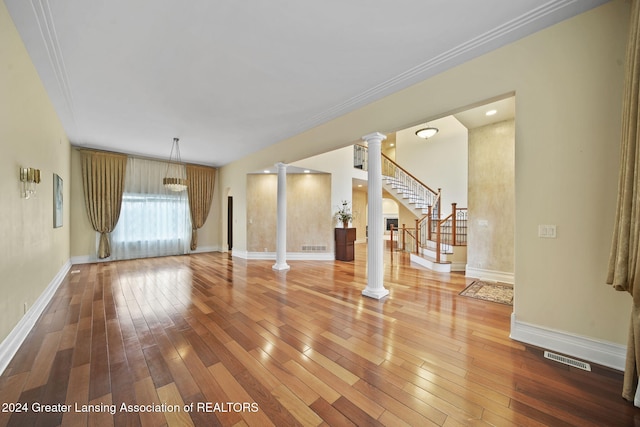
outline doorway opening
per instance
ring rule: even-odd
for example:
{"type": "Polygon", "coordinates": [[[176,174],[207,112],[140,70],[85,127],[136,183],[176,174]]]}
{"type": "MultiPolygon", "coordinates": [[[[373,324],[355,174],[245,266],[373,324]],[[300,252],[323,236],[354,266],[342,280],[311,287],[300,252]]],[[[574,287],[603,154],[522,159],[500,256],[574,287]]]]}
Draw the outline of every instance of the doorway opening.
{"type": "Polygon", "coordinates": [[[231,251],[233,247],[233,197],[228,195],[227,208],[227,246],[229,251],[231,251]]]}

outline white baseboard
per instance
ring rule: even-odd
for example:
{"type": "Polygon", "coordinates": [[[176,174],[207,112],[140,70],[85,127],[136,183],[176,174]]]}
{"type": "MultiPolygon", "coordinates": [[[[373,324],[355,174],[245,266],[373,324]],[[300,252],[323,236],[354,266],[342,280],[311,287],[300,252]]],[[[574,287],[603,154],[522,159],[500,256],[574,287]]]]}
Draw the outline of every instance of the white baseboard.
{"type": "Polygon", "coordinates": [[[313,252],[295,252],[286,254],[287,260],[301,260],[322,261],[335,261],[335,254],[332,252],[313,253],[313,252]]]}
{"type": "Polygon", "coordinates": [[[466,271],[466,263],[462,262],[453,262],[452,260],[451,267],[451,271],[454,272],[459,272],[466,271]]]}
{"type": "MultiPolygon", "coordinates": [[[[324,252],[320,253],[316,252],[291,252],[286,254],[286,260],[298,260],[321,261],[332,261],[336,259],[334,253],[324,252]]],[[[276,260],[276,252],[254,252],[240,251],[232,250],[232,256],[250,260],[276,260]]]]}
{"type": "MultiPolygon", "coordinates": [[[[118,261],[110,258],[104,259],[100,259],[95,255],[85,255],[81,256],[77,256],[71,257],[71,263],[74,265],[86,264],[107,262],[118,261]]],[[[203,247],[199,247],[194,250],[187,253],[188,254],[193,254],[215,252],[222,252],[219,246],[204,246],[203,247]]]]}
{"type": "Polygon", "coordinates": [[[98,259],[95,255],[93,256],[89,255],[86,255],[82,256],[77,256],[71,257],[71,264],[74,265],[86,264],[102,262],[107,262],[110,260],[102,259],[98,259]]]}
{"type": "Polygon", "coordinates": [[[511,331],[510,338],[521,342],[557,352],[569,356],[618,370],[624,372],[627,346],[576,335],[563,331],[554,330],[518,321],[512,312],[511,321],[511,331]]]}
{"type": "Polygon", "coordinates": [[[234,249],[232,249],[231,252],[232,257],[235,257],[243,259],[248,259],[248,252],[246,251],[241,251],[234,249]]]}
{"type": "Polygon", "coordinates": [[[0,344],[0,374],[2,374],[45,309],[72,266],[71,260],[69,260],[63,266],[27,312],[21,319],[5,339],[0,344]]]}
{"type": "Polygon", "coordinates": [[[203,247],[198,247],[194,250],[189,252],[192,254],[202,253],[217,252],[222,252],[221,248],[218,246],[201,246],[203,247]]]}
{"type": "Polygon", "coordinates": [[[483,280],[513,284],[515,283],[514,273],[474,268],[467,265],[465,271],[465,276],[478,279],[483,280]]]}

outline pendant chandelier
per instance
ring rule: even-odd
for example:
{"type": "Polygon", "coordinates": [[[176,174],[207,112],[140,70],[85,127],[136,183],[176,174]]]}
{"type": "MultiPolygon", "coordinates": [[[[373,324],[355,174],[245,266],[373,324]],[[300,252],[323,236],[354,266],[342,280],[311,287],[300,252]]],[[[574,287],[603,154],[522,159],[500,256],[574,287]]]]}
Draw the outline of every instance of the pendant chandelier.
{"type": "Polygon", "coordinates": [[[184,165],[181,160],[179,145],[179,139],[174,137],[166,173],[163,182],[164,187],[171,191],[176,192],[184,191],[187,187],[188,182],[186,176],[186,170],[184,165]]]}

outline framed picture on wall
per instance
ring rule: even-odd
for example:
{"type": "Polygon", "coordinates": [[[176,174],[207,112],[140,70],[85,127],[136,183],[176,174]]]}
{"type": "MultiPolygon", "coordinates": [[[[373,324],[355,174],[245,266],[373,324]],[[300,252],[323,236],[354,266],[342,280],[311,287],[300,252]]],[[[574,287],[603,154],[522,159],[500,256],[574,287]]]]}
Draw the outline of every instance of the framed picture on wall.
{"type": "Polygon", "coordinates": [[[62,227],[63,223],[63,181],[61,177],[54,173],[53,176],[53,224],[54,228],[62,227]]]}

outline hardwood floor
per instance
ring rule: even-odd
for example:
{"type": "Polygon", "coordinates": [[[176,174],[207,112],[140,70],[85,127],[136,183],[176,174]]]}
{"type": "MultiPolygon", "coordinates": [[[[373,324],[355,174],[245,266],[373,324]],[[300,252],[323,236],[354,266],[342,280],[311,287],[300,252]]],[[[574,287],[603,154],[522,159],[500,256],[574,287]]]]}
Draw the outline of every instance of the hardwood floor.
{"type": "Polygon", "coordinates": [[[0,378],[0,426],[75,426],[290,425],[431,426],[486,425],[619,426],[640,424],[640,411],[620,398],[622,375],[597,366],[589,373],[543,359],[540,351],[508,339],[511,307],[457,295],[471,281],[460,274],[438,274],[412,267],[403,254],[385,255],[385,284],[391,295],[380,302],[360,295],[366,284],[366,247],[358,244],[355,262],[288,261],[291,271],[273,272],[271,261],[246,261],[217,253],[74,266],[29,337],[0,378]]]}

